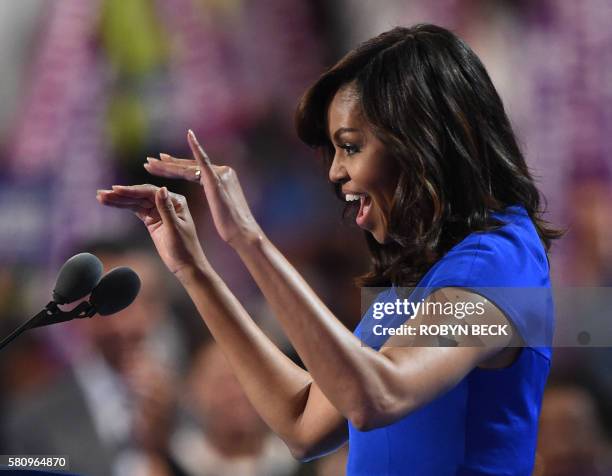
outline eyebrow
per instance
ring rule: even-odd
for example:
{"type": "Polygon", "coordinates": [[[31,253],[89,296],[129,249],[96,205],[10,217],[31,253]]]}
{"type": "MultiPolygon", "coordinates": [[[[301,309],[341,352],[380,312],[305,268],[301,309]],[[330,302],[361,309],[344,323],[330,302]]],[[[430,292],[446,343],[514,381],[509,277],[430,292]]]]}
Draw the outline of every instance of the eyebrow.
{"type": "Polygon", "coordinates": [[[354,132],[359,132],[359,129],[346,127],[341,127],[334,132],[333,137],[337,141],[339,136],[345,133],[354,132]]]}

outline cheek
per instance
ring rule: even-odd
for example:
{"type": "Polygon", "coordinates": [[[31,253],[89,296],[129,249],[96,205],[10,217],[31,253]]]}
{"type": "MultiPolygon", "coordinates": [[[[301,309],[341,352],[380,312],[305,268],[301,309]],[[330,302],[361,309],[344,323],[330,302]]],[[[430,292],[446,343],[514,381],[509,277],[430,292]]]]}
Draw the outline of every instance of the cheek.
{"type": "Polygon", "coordinates": [[[397,177],[390,174],[381,174],[376,177],[377,188],[374,196],[374,200],[376,204],[376,211],[378,216],[378,220],[383,228],[383,230],[387,230],[389,227],[389,222],[395,190],[397,183],[397,177]]]}
{"type": "Polygon", "coordinates": [[[382,180],[384,180],[386,184],[386,189],[393,191],[397,185],[400,173],[400,168],[396,161],[390,157],[386,157],[380,167],[383,176],[382,180]]]}
{"type": "Polygon", "coordinates": [[[379,160],[372,160],[368,161],[364,161],[354,173],[353,178],[360,182],[360,185],[374,193],[378,194],[383,190],[389,189],[393,185],[394,179],[392,170],[390,170],[388,165],[379,160]]]}
{"type": "Polygon", "coordinates": [[[396,185],[400,170],[398,165],[395,160],[390,157],[382,146],[377,146],[372,152],[369,157],[368,164],[368,168],[370,172],[370,180],[376,187],[376,189],[384,191],[386,196],[392,196],[396,185]]]}
{"type": "Polygon", "coordinates": [[[375,199],[380,208],[386,213],[389,213],[391,209],[397,183],[397,177],[392,174],[379,174],[374,182],[376,186],[372,188],[375,193],[375,199]]]}

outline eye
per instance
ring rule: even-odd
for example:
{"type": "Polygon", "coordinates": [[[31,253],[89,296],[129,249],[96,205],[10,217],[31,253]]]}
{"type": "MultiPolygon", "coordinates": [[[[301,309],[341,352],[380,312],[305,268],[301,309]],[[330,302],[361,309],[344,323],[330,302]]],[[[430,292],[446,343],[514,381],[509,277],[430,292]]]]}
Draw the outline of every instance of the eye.
{"type": "Polygon", "coordinates": [[[339,146],[341,149],[345,150],[348,156],[352,156],[360,151],[359,147],[353,144],[347,143],[346,143],[339,146]]]}

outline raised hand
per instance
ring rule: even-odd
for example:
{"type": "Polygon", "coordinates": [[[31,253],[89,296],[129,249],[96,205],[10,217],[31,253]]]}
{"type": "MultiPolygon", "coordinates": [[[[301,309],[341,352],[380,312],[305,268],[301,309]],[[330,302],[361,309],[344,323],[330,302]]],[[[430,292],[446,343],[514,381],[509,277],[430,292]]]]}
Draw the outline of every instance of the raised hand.
{"type": "Polygon", "coordinates": [[[114,185],[111,190],[97,190],[97,199],[103,205],[130,210],[143,221],[161,258],[170,271],[176,275],[186,269],[208,264],[199,242],[193,221],[184,196],[170,192],[164,187],[160,188],[150,184],[128,186],[114,185]]]}
{"type": "Polygon", "coordinates": [[[214,165],[199,144],[193,132],[189,130],[188,137],[188,142],[196,160],[174,158],[166,154],[160,154],[161,160],[148,158],[144,168],[154,175],[170,178],[179,178],[200,183],[203,187],[217,231],[222,239],[233,246],[260,237],[262,233],[251,212],[245,198],[236,173],[231,167],[214,165]]]}

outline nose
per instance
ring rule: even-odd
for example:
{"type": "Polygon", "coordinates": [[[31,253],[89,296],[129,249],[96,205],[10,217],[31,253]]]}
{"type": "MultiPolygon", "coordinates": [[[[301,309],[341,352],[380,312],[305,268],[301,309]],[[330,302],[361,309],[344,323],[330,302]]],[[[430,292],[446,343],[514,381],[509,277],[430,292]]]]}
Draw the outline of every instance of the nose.
{"type": "Polygon", "coordinates": [[[329,170],[329,178],[331,182],[336,183],[342,182],[347,180],[348,174],[346,169],[344,165],[339,158],[335,155],[329,170]]]}

